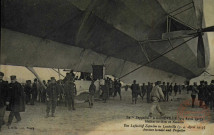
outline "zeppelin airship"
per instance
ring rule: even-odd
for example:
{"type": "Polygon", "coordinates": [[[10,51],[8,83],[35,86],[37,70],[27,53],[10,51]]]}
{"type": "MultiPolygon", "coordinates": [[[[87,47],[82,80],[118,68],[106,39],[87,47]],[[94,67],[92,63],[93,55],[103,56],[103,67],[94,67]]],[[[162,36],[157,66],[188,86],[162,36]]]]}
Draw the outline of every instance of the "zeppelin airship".
{"type": "Polygon", "coordinates": [[[203,0],[1,0],[1,65],[12,65],[30,67],[39,67],[50,68],[71,69],[75,71],[87,72],[92,73],[92,65],[103,65],[105,68],[105,74],[114,76],[120,79],[124,82],[129,83],[134,79],[141,82],[155,81],[157,80],[175,82],[182,82],[198,76],[206,70],[210,60],[210,51],[207,36],[207,32],[214,32],[214,26],[206,27],[203,12],[203,0]]]}

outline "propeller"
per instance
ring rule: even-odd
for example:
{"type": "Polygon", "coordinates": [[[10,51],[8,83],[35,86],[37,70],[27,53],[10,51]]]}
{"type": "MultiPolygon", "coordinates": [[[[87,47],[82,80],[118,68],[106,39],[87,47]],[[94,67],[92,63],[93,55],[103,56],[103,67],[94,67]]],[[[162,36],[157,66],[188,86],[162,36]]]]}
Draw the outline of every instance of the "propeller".
{"type": "Polygon", "coordinates": [[[170,39],[183,38],[196,36],[198,37],[197,52],[197,59],[198,67],[200,68],[204,68],[205,66],[205,51],[203,39],[203,34],[206,32],[214,32],[214,26],[206,27],[207,28],[202,28],[203,16],[203,1],[198,0],[194,0],[195,10],[197,21],[198,26],[198,30],[183,30],[170,32],[164,33],[162,35],[162,39],[170,39]]]}

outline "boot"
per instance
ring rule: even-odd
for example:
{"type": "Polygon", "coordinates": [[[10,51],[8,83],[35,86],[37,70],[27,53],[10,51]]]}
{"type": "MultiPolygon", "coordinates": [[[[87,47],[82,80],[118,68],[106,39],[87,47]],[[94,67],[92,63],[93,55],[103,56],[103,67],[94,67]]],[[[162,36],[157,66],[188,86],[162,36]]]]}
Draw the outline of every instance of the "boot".
{"type": "Polygon", "coordinates": [[[54,113],[52,113],[51,117],[55,117],[54,113]]]}
{"type": "Polygon", "coordinates": [[[152,113],[149,113],[149,117],[152,117],[152,113]]]}

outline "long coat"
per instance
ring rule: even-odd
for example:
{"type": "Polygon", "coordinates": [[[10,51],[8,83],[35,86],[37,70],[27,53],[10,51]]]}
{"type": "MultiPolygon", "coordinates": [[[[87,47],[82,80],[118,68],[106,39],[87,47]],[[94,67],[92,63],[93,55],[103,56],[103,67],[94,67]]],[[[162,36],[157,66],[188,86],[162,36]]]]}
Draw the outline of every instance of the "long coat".
{"type": "Polygon", "coordinates": [[[47,98],[49,98],[51,100],[57,100],[60,96],[60,89],[59,85],[55,83],[50,83],[52,84],[49,84],[46,90],[47,94],[46,92],[47,96],[46,94],[47,98]]]}
{"type": "Polygon", "coordinates": [[[0,108],[4,107],[6,98],[7,96],[7,89],[8,85],[7,82],[2,80],[2,82],[0,82],[0,108]]]}
{"type": "Polygon", "coordinates": [[[9,105],[7,107],[7,111],[22,112],[26,111],[25,110],[24,91],[20,83],[16,82],[14,83],[10,83],[8,86],[8,95],[7,100],[9,103],[9,105]]]}
{"type": "Polygon", "coordinates": [[[64,93],[66,97],[66,99],[69,99],[73,97],[77,94],[76,86],[74,82],[70,81],[66,81],[65,85],[64,86],[64,93]]]}

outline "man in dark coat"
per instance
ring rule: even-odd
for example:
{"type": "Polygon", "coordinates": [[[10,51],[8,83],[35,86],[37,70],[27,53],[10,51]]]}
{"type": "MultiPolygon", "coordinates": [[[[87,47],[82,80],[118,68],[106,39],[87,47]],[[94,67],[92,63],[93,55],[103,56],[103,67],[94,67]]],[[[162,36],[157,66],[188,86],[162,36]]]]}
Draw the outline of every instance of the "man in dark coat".
{"type": "Polygon", "coordinates": [[[142,86],[141,87],[142,96],[141,94],[142,99],[142,101],[146,93],[147,89],[146,85],[145,84],[144,82],[142,86]]]}
{"type": "Polygon", "coordinates": [[[173,88],[172,84],[173,86],[172,82],[169,86],[169,94],[171,97],[173,88]]]}
{"type": "Polygon", "coordinates": [[[90,108],[93,107],[94,100],[94,96],[96,89],[96,85],[95,87],[94,81],[92,81],[90,86],[89,89],[89,106],[90,108]]]}
{"type": "Polygon", "coordinates": [[[55,78],[53,77],[51,77],[51,83],[48,85],[47,90],[47,96],[46,94],[47,100],[47,105],[46,114],[47,112],[46,118],[49,117],[50,109],[52,114],[51,116],[54,117],[54,115],[57,103],[57,100],[59,100],[60,94],[60,89],[57,83],[56,82],[55,78]]]}
{"type": "Polygon", "coordinates": [[[195,81],[194,84],[192,87],[192,91],[191,95],[192,99],[192,107],[193,109],[195,104],[193,103],[195,103],[195,99],[198,92],[199,92],[197,88],[198,88],[197,83],[195,81]]]}
{"type": "Polygon", "coordinates": [[[183,86],[179,84],[178,87],[179,94],[181,94],[182,87],[183,86]]]}
{"type": "Polygon", "coordinates": [[[147,103],[151,103],[150,93],[151,93],[153,87],[150,82],[148,82],[147,91],[147,103]]]}
{"type": "Polygon", "coordinates": [[[170,86],[168,81],[166,87],[166,92],[165,101],[168,101],[169,97],[170,86]]]}
{"type": "Polygon", "coordinates": [[[135,104],[136,104],[138,95],[140,90],[139,84],[136,83],[136,80],[134,80],[132,86],[131,84],[132,96],[132,103],[135,104]]]}
{"type": "Polygon", "coordinates": [[[114,83],[115,90],[114,93],[114,97],[117,96],[117,92],[119,94],[120,98],[120,100],[122,100],[121,91],[121,86],[122,86],[120,82],[120,80],[116,80],[114,83]]]}
{"type": "Polygon", "coordinates": [[[204,85],[204,81],[200,81],[200,85],[198,87],[199,93],[198,94],[199,106],[202,107],[203,103],[203,99],[204,95],[203,97],[204,85]]]}
{"type": "Polygon", "coordinates": [[[211,80],[211,85],[210,83],[209,88],[210,102],[210,110],[213,110],[214,104],[214,80],[211,80]]]}
{"type": "Polygon", "coordinates": [[[64,92],[65,98],[68,108],[68,110],[71,110],[71,106],[72,104],[72,109],[75,110],[74,103],[75,96],[77,95],[76,85],[75,84],[73,78],[67,78],[67,80],[64,85],[64,92]]]}
{"type": "Polygon", "coordinates": [[[31,80],[27,80],[25,86],[24,85],[24,90],[26,97],[26,103],[27,105],[30,101],[32,89],[31,84],[31,80]]]}
{"type": "Polygon", "coordinates": [[[162,82],[164,83],[160,86],[162,89],[162,91],[164,95],[164,99],[166,102],[167,96],[167,85],[166,87],[165,82],[162,82]]]}
{"type": "Polygon", "coordinates": [[[113,86],[114,88],[113,82],[111,78],[109,78],[109,96],[113,96],[113,86]]]}
{"type": "Polygon", "coordinates": [[[178,90],[178,86],[175,82],[174,88],[174,92],[176,97],[178,90]]]}
{"type": "Polygon", "coordinates": [[[204,84],[204,94],[203,92],[205,104],[205,108],[206,110],[209,106],[209,102],[211,98],[211,95],[209,95],[209,87],[207,81],[205,81],[204,84]]]}
{"type": "Polygon", "coordinates": [[[102,95],[103,102],[106,103],[108,96],[108,84],[106,84],[106,80],[104,85],[101,85],[102,95]]]}
{"type": "Polygon", "coordinates": [[[34,104],[37,99],[38,91],[37,83],[38,83],[37,79],[34,79],[34,82],[32,86],[32,90],[31,94],[32,92],[31,101],[31,105],[35,105],[34,104]]]}
{"type": "Polygon", "coordinates": [[[25,110],[24,91],[20,83],[16,81],[16,76],[12,75],[14,76],[9,77],[11,78],[11,82],[8,86],[8,90],[7,105],[9,101],[9,105],[7,107],[7,111],[11,111],[10,112],[8,120],[8,124],[6,125],[10,126],[14,117],[14,115],[17,120],[17,122],[20,122],[21,120],[20,112],[24,112],[25,110]]]}
{"type": "Polygon", "coordinates": [[[7,95],[8,86],[7,82],[3,80],[4,73],[2,72],[0,72],[0,130],[1,132],[1,127],[4,123],[4,122],[3,118],[4,120],[5,110],[6,108],[5,103],[7,95]]]}

